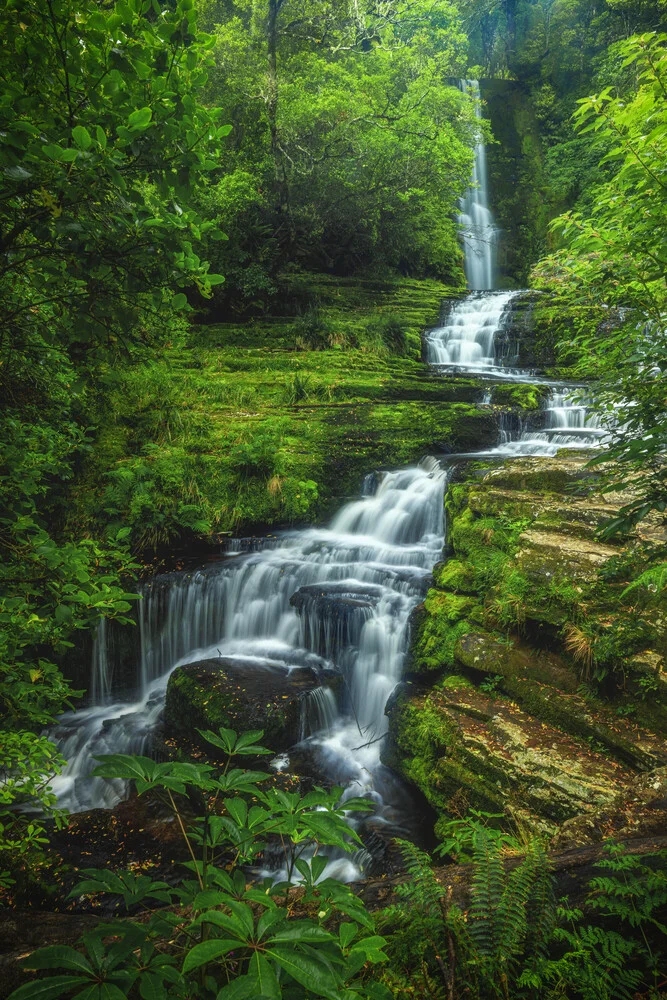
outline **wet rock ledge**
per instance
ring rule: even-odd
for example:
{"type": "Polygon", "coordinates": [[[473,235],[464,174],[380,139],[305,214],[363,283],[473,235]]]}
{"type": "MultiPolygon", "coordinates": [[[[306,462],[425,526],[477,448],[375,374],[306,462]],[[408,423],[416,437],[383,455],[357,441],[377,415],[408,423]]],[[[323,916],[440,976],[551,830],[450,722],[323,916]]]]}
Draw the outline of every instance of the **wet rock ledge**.
{"type": "Polygon", "coordinates": [[[664,792],[652,809],[631,805],[644,800],[636,788],[651,788],[667,761],[667,673],[667,616],[665,604],[644,589],[623,593],[628,583],[652,563],[665,560],[667,533],[658,519],[642,524],[634,536],[615,542],[601,542],[595,532],[629,498],[599,493],[595,475],[585,468],[586,456],[569,453],[565,457],[513,460],[451,487],[447,499],[449,557],[434,570],[435,584],[414,614],[411,658],[406,683],[389,708],[390,738],[384,760],[421,789],[442,820],[472,807],[504,813],[555,836],[563,847],[589,843],[609,834],[634,836],[665,818],[664,792]]]}

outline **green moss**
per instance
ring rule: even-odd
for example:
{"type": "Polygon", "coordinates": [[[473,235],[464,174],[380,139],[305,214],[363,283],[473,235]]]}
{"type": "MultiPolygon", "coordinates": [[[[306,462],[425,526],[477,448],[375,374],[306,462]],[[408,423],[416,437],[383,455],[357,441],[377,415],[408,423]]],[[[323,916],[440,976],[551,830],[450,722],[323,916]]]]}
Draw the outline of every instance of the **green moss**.
{"type": "MultiPolygon", "coordinates": [[[[502,684],[503,689],[534,717],[571,735],[582,738],[607,751],[618,760],[640,770],[649,770],[661,764],[663,759],[645,750],[638,744],[627,739],[607,722],[596,716],[596,702],[591,698],[585,707],[574,698],[554,697],[554,689],[528,678],[516,677],[504,677],[502,684]]],[[[600,702],[600,711],[605,712],[600,702]]]]}
{"type": "Polygon", "coordinates": [[[434,568],[433,575],[435,584],[438,588],[456,593],[470,594],[476,592],[474,580],[474,572],[468,564],[456,559],[451,559],[445,562],[437,564],[434,568]]]}
{"type": "Polygon", "coordinates": [[[459,732],[456,725],[429,697],[422,702],[403,699],[392,713],[389,730],[396,750],[392,762],[406,778],[419,788],[433,807],[441,814],[448,814],[450,801],[462,788],[471,804],[495,811],[502,802],[499,792],[457,759],[459,732]]]}
{"type": "Polygon", "coordinates": [[[295,350],[295,330],[304,319],[279,317],[238,324],[193,328],[187,346],[168,349],[160,363],[127,367],[112,374],[119,387],[109,395],[109,410],[100,416],[98,438],[73,492],[69,528],[73,531],[115,532],[121,525],[130,527],[136,548],[148,548],[198,536],[215,539],[219,533],[245,533],[269,527],[324,519],[358,491],[364,475],[371,469],[414,463],[442,444],[454,450],[469,450],[493,443],[498,429],[490,409],[475,406],[480,384],[470,379],[437,379],[418,359],[419,333],[437,320],[442,299],[453,291],[435,281],[340,281],[313,276],[314,295],[329,338],[323,350],[295,350]]]}
{"type": "Polygon", "coordinates": [[[454,650],[458,641],[471,627],[469,620],[476,608],[476,603],[472,598],[430,589],[425,599],[423,609],[417,618],[411,660],[411,670],[416,673],[426,673],[452,666],[454,662],[454,650]]]}
{"type": "Polygon", "coordinates": [[[492,402],[496,405],[518,408],[525,410],[538,410],[549,391],[546,386],[533,384],[521,383],[517,384],[508,383],[494,385],[492,392],[492,402]]]}
{"type": "Polygon", "coordinates": [[[455,674],[450,674],[444,678],[435,686],[439,690],[448,690],[455,691],[474,687],[471,681],[461,675],[455,674]]]}

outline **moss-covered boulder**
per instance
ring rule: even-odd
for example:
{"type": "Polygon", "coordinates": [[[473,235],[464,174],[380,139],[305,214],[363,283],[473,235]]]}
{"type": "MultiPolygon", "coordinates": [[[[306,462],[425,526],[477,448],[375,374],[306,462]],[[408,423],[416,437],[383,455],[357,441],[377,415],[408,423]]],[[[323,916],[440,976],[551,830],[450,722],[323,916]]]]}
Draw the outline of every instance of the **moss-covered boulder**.
{"type": "Polygon", "coordinates": [[[566,820],[611,802],[621,787],[631,782],[633,771],[591,745],[533,717],[510,700],[491,690],[485,692],[460,678],[457,683],[439,684],[427,694],[398,697],[390,713],[391,747],[386,758],[407,779],[417,784],[436,811],[444,817],[467,806],[498,812],[519,813],[535,827],[552,832],[566,820]]]}
{"type": "Polygon", "coordinates": [[[414,639],[411,646],[411,655],[409,661],[409,670],[416,674],[426,674],[453,666],[455,659],[455,650],[458,640],[472,628],[474,620],[479,622],[482,610],[481,604],[473,597],[432,589],[427,593],[424,603],[416,608],[412,615],[411,624],[414,639]]]}
{"type": "Polygon", "coordinates": [[[269,667],[227,657],[199,661],[179,667],[170,676],[166,695],[164,721],[166,736],[197,741],[197,729],[231,728],[237,731],[264,729],[264,744],[276,751],[287,749],[299,740],[304,699],[315,689],[322,685],[322,680],[311,667],[296,667],[289,670],[269,667]]]}

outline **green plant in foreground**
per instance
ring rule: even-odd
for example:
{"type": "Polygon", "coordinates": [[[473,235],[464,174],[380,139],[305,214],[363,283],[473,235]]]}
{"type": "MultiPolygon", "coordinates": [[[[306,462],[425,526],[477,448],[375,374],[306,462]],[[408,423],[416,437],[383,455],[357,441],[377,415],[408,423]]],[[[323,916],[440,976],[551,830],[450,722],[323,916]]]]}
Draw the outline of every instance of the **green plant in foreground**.
{"type": "Polygon", "coordinates": [[[390,929],[387,948],[390,964],[383,977],[400,1000],[422,992],[438,1000],[450,1000],[465,996],[487,1000],[628,1000],[636,996],[658,996],[660,978],[664,978],[664,957],[659,949],[667,930],[663,922],[667,904],[667,851],[642,858],[611,842],[605,845],[605,856],[595,865],[603,873],[590,879],[584,909],[574,908],[565,898],[557,907],[554,895],[554,881],[543,845],[535,837],[525,844],[486,823],[501,817],[475,813],[449,824],[440,852],[472,867],[466,880],[447,878],[447,870],[435,871],[430,857],[410,844],[400,841],[410,880],[395,890],[400,902],[383,911],[379,927],[390,929]],[[461,894],[467,897],[465,910],[460,908],[461,894]]]}
{"type": "Polygon", "coordinates": [[[372,808],[363,799],[342,799],[342,789],[316,789],[303,797],[266,784],[269,774],[231,766],[236,757],[255,757],[271,752],[257,744],[261,730],[240,735],[222,728],[219,733],[201,732],[226,762],[221,766],[177,762],[157,763],[143,756],[107,755],[95,772],[98,776],[133,781],[139,796],[150,792],[171,808],[188,850],[187,876],[174,886],[128,871],[89,870],[71,895],[106,893],[121,896],[127,912],[140,907],[149,914],[140,921],[130,918],[104,923],[81,939],[85,952],[59,945],[37,950],[25,963],[27,970],[58,970],[58,975],[20,986],[9,1000],[52,1000],[69,997],[91,1000],[190,998],[225,1000],[304,1000],[311,996],[345,1000],[386,1000],[391,995],[378,982],[367,982],[364,966],[385,961],[384,939],[374,934],[372,918],[347,886],[326,876],[327,858],[319,853],[323,845],[350,852],[361,843],[344,814],[372,808]],[[280,846],[283,880],[247,883],[245,867],[262,861],[269,846],[280,846]]]}

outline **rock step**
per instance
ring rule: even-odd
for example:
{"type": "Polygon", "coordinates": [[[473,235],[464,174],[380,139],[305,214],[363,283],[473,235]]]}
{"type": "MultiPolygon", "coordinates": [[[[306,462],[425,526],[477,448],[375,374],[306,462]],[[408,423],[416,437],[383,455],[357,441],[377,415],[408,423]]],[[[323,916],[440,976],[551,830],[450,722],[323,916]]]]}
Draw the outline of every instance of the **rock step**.
{"type": "MultiPolygon", "coordinates": [[[[392,713],[392,727],[401,726],[401,714],[407,709],[429,726],[433,757],[429,776],[420,775],[420,785],[435,806],[440,808],[462,792],[469,805],[493,810],[520,813],[535,827],[552,832],[564,821],[611,803],[621,788],[630,785],[635,775],[631,769],[594,748],[586,741],[569,735],[554,726],[534,718],[508,699],[463,684],[459,689],[440,686],[422,700],[400,701],[392,713]]],[[[407,745],[403,750],[403,774],[414,781],[412,763],[407,745]]]]}
{"type": "Polygon", "coordinates": [[[587,700],[577,693],[578,682],[555,655],[546,653],[536,654],[534,650],[517,642],[512,646],[507,646],[488,633],[470,632],[459,639],[455,647],[455,657],[458,663],[478,675],[493,672],[502,679],[499,686],[536,719],[557,726],[566,733],[597,743],[617,759],[635,770],[648,770],[667,763],[667,745],[662,735],[654,733],[626,718],[621,717],[598,700],[587,700]]]}

